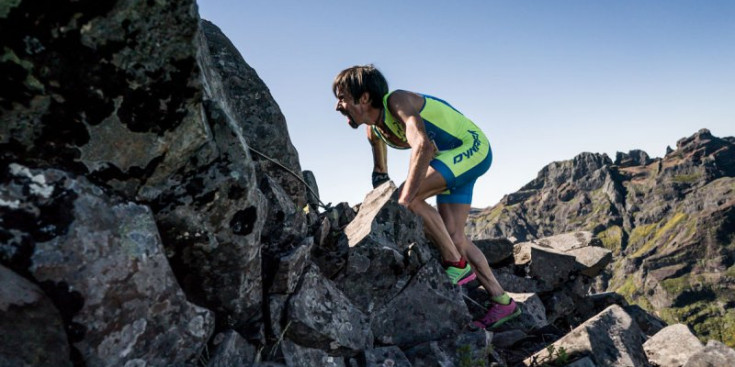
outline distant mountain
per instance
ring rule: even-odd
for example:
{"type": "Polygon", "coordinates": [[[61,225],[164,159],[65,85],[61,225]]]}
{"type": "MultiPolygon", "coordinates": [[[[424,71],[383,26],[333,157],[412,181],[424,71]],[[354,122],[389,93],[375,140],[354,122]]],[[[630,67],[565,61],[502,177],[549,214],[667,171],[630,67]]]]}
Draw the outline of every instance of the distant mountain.
{"type": "Polygon", "coordinates": [[[629,300],[657,314],[669,323],[680,322],[688,324],[701,339],[718,339],[731,346],[735,345],[735,209],[735,137],[717,138],[703,128],[690,137],[678,140],[676,151],[669,148],[665,157],[652,159],[645,152],[638,150],[617,154],[614,161],[604,154],[582,153],[571,160],[551,163],[539,172],[538,177],[513,194],[506,195],[498,205],[472,212],[467,229],[472,238],[506,237],[519,242],[579,230],[592,231],[615,256],[604,277],[595,285],[598,291],[609,290],[621,293],[629,300]]]}

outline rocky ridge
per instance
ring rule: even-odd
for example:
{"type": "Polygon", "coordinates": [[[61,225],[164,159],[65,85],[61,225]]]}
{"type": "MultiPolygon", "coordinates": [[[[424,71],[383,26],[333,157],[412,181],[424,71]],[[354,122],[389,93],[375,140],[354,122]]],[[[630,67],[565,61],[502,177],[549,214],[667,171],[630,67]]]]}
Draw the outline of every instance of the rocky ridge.
{"type": "Polygon", "coordinates": [[[525,309],[520,318],[493,332],[467,329],[467,321],[483,312],[487,295],[481,288],[452,286],[444,275],[434,249],[424,237],[421,220],[395,202],[395,185],[387,183],[367,195],[361,206],[316,207],[317,197],[307,196],[304,181],[315,187],[313,175],[302,171],[283,117],[264,83],[217,27],[198,18],[195,2],[122,1],[103,3],[82,0],[54,2],[13,1],[0,4],[0,29],[4,47],[0,65],[3,88],[0,102],[0,366],[389,366],[552,365],[600,366],[681,363],[692,366],[735,361],[732,350],[714,341],[704,346],[682,326],[672,328],[613,293],[590,294],[590,288],[612,256],[590,232],[576,232],[519,243],[502,237],[477,240],[496,270],[499,279],[525,309]],[[654,344],[674,339],[686,341],[686,348],[666,350],[654,344]]]}
{"type": "Polygon", "coordinates": [[[690,137],[679,140],[676,149],[669,149],[665,157],[652,159],[643,151],[619,152],[614,161],[603,154],[583,153],[568,161],[555,162],[542,169],[537,178],[515,193],[505,196],[497,206],[473,212],[468,230],[475,238],[494,237],[508,237],[523,241],[571,231],[590,231],[602,240],[602,245],[613,252],[614,260],[596,286],[597,290],[616,291],[671,323],[682,322],[691,327],[703,340],[714,339],[735,346],[735,232],[735,137],[717,138],[705,128],[690,137]]]}

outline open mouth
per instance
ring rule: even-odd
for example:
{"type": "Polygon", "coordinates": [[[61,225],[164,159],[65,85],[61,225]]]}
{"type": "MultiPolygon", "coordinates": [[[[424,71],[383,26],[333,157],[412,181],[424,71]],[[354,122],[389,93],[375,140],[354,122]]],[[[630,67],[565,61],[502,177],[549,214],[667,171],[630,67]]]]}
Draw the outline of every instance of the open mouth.
{"type": "Polygon", "coordinates": [[[360,125],[356,123],[347,112],[343,110],[339,110],[339,112],[343,114],[347,119],[347,121],[348,125],[354,129],[357,129],[359,126],[360,125]]]}

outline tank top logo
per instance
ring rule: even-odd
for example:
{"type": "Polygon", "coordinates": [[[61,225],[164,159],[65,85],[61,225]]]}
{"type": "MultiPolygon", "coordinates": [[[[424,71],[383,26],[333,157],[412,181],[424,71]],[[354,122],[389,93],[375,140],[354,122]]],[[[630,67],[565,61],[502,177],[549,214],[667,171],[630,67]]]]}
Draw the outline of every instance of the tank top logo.
{"type": "Polygon", "coordinates": [[[478,133],[469,129],[468,132],[472,135],[473,139],[473,143],[472,147],[461,153],[455,156],[454,155],[453,163],[456,164],[460,162],[465,158],[469,159],[472,155],[478,151],[481,144],[478,133]]]}

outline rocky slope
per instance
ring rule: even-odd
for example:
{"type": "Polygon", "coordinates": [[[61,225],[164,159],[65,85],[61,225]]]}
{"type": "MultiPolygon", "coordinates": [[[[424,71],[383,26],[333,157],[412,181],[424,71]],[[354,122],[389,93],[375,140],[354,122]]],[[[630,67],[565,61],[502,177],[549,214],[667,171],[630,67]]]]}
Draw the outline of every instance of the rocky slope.
{"type": "Polygon", "coordinates": [[[481,288],[452,286],[442,272],[435,250],[424,237],[421,220],[395,202],[395,185],[389,182],[368,194],[359,209],[345,205],[317,209],[318,198],[307,194],[305,181],[313,185],[314,177],[302,171],[283,117],[265,85],[215,25],[199,19],[194,1],[21,1],[0,2],[0,36],[4,45],[0,62],[0,272],[0,366],[376,366],[567,365],[585,366],[678,365],[694,366],[735,362],[735,351],[714,340],[703,346],[682,324],[666,327],[661,321],[613,293],[590,294],[590,288],[612,258],[612,250],[602,248],[590,232],[577,232],[515,244],[504,237],[477,241],[496,269],[501,283],[525,309],[522,317],[493,332],[467,329],[468,320],[482,313],[488,296],[481,288]]]}
{"type": "Polygon", "coordinates": [[[670,322],[682,322],[690,326],[703,339],[713,338],[735,347],[735,138],[717,138],[704,128],[690,137],[679,140],[675,150],[669,149],[665,157],[653,159],[641,151],[618,153],[615,162],[605,155],[584,153],[568,161],[552,163],[541,170],[537,178],[515,193],[506,196],[494,207],[474,212],[468,229],[475,238],[491,237],[507,237],[526,240],[577,230],[589,230],[602,240],[604,246],[613,251],[614,260],[596,288],[616,291],[670,322]]]}

